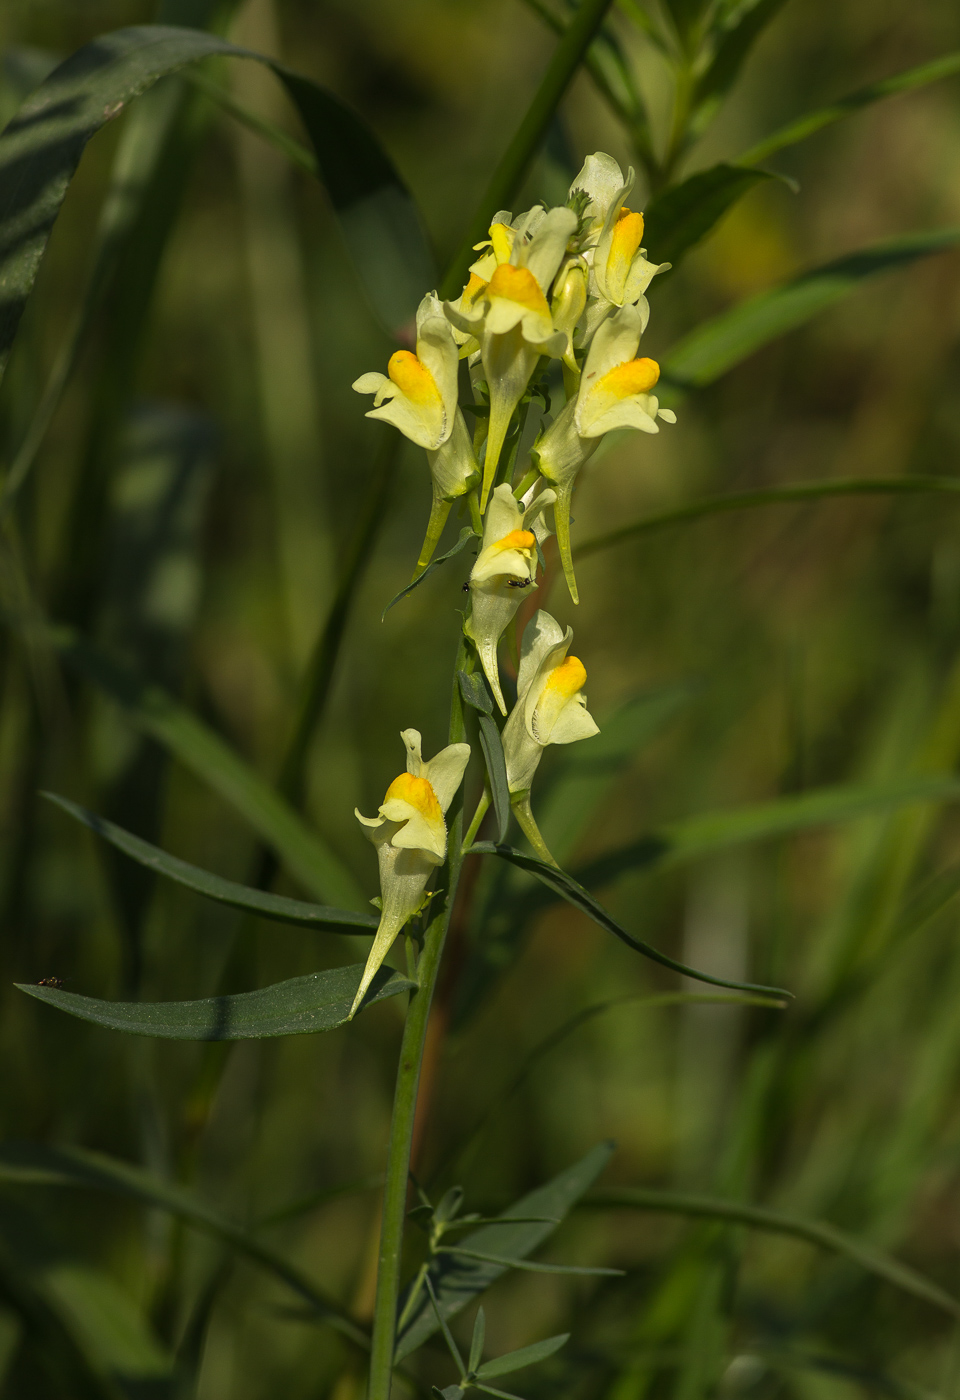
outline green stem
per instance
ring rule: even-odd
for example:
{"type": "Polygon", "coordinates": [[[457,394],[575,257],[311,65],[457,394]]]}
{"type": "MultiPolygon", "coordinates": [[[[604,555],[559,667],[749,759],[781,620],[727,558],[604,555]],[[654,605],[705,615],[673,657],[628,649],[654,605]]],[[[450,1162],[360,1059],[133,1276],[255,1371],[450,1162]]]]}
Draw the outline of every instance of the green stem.
{"type": "MultiPolygon", "coordinates": [[[[462,805],[458,807],[449,827],[446,892],[443,910],[428,926],[418,967],[418,984],[408,1006],[399,1060],[387,1160],[368,1395],[368,1400],[389,1400],[395,1343],[403,1240],[412,1141],[421,1066],[438,971],[456,897],[462,861],[462,805]]],[[[466,734],[460,689],[454,678],[449,742],[462,742],[466,734]]],[[[468,649],[465,639],[461,638],[453,675],[468,666],[468,649]]]]}
{"type": "Polygon", "coordinates": [[[445,299],[457,295],[466,278],[469,265],[474,259],[474,245],[486,236],[490,219],[498,209],[506,207],[514,197],[529,164],[539,147],[557,107],[599,28],[613,0],[581,0],[578,10],[560,38],[550,63],[530,106],[494,173],[474,215],[463,246],[454,260],[442,284],[440,295],[445,299]]]}
{"type": "Polygon", "coordinates": [[[464,852],[472,845],[481,824],[491,804],[491,795],[489,786],[485,785],[483,793],[479,801],[469,827],[463,839],[462,848],[464,852]]]}
{"type": "Polygon", "coordinates": [[[511,796],[512,810],[524,834],[537,856],[546,863],[555,868],[561,869],[546,845],[533,816],[528,792],[511,796]]]}

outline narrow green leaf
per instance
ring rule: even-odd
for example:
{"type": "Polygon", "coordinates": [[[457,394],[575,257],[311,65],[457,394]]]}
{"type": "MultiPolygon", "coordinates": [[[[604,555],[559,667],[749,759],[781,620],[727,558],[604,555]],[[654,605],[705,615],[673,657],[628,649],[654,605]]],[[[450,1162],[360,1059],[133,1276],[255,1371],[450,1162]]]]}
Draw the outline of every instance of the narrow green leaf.
{"type": "Polygon", "coordinates": [[[103,1154],[80,1148],[54,1148],[36,1144],[7,1142],[0,1145],[0,1180],[30,1186],[65,1186],[117,1193],[166,1212],[223,1241],[285,1283],[312,1307],[313,1313],[359,1346],[369,1349],[368,1335],[337,1308],[308,1278],[269,1247],[183,1189],[163,1181],[141,1168],[103,1154]]]}
{"type": "Polygon", "coordinates": [[[51,792],[42,795],[143,866],[214,901],[276,921],[320,930],[331,929],[343,933],[373,933],[379,923],[376,916],[309,903],[251,888],[215,875],[174,857],[78,805],[51,792]]]}
{"type": "Polygon", "coordinates": [[[461,670],[456,674],[460,691],[465,703],[482,714],[493,715],[493,701],[483,676],[478,673],[469,674],[461,670]]]}
{"type": "Polygon", "coordinates": [[[163,744],[186,766],[238,810],[267,843],[274,847],[294,876],[322,899],[330,899],[338,905],[362,907],[365,899],[351,874],[318,835],[299,816],[248,764],[203,722],[159,687],[144,683],[138,676],[69,629],[54,629],[49,635],[66,660],[119,704],[133,724],[163,744]]]}
{"type": "Polygon", "coordinates": [[[478,1379],[485,1379],[507,1374],[544,1360],[557,1352],[569,1339],[570,1333],[563,1333],[506,1354],[481,1365],[478,1369],[471,1365],[471,1370],[475,1369],[478,1379]]]}
{"type": "Polygon", "coordinates": [[[381,621],[394,606],[418,587],[438,568],[444,563],[461,552],[471,540],[479,538],[471,527],[463,527],[458,540],[454,546],[444,554],[433,559],[417,577],[397,594],[385,608],[382,615],[381,621]]]}
{"type": "Polygon", "coordinates": [[[722,33],[710,63],[696,85],[694,99],[696,106],[721,98],[732,86],[753,45],[763,30],[783,6],[785,0],[756,0],[752,7],[744,11],[741,7],[737,8],[738,19],[722,33]]]}
{"type": "Polygon", "coordinates": [[[780,178],[772,172],[719,163],[668,188],[651,202],[644,211],[644,240],[656,261],[666,261],[676,266],[684,255],[710,232],[732,205],[757,184],[766,180],[780,178]]]}
{"type": "Polygon", "coordinates": [[[193,61],[216,54],[264,61],[284,84],[309,135],[321,174],[371,303],[391,329],[408,322],[425,289],[434,283],[432,263],[414,204],[385,152],[360,119],[327,91],[278,64],[202,31],[162,26],[138,26],[103,35],[67,59],[34,92],[0,136],[0,168],[16,169],[19,177],[5,181],[0,204],[0,375],[5,367],[18,324],[67,189],[89,138],[158,80],[193,61]]]}
{"type": "Polygon", "coordinates": [[[479,736],[487,771],[498,829],[498,840],[505,841],[509,825],[511,812],[510,797],[505,761],[500,732],[492,716],[481,714],[479,718],[479,736]]]}
{"type": "MultiPolygon", "coordinates": [[[[513,1260],[524,1259],[542,1244],[557,1227],[552,1223],[522,1223],[517,1217],[543,1216],[561,1221],[606,1167],[614,1149],[612,1143],[602,1143],[545,1185],[528,1194],[506,1210],[498,1223],[482,1227],[463,1239],[463,1247],[513,1260]]],[[[508,1265],[446,1258],[431,1263],[428,1277],[445,1321],[455,1315],[505,1272],[508,1265]]],[[[414,1351],[439,1328],[429,1297],[423,1297],[415,1305],[410,1319],[397,1339],[395,1360],[400,1361],[414,1351]]],[[[399,1309],[402,1316],[404,1305],[403,1298],[399,1309]]]]}
{"type": "Polygon", "coordinates": [[[777,988],[725,980],[698,971],[669,957],[650,945],[628,933],[578,881],[568,874],[510,846],[481,841],[471,847],[469,853],[499,856],[535,876],[551,890],[634,950],[654,961],[686,976],[713,985],[778,998],[792,999],[792,993],[777,988]]]}
{"type": "Polygon", "coordinates": [[[628,1208],[678,1214],[729,1222],[776,1233],[791,1235],[849,1258],[867,1271],[932,1304],[955,1318],[960,1318],[960,1302],[912,1268],[829,1224],[794,1216],[764,1207],[753,1206],[702,1196],[639,1188],[617,1188],[596,1193],[581,1204],[594,1208],[628,1208]]]}
{"type": "Polygon", "coordinates": [[[578,556],[583,557],[646,533],[729,511],[855,495],[924,494],[931,493],[960,494],[960,477],[917,475],[887,478],[842,478],[786,484],[782,486],[710,496],[670,510],[650,515],[599,536],[594,536],[578,546],[578,556]]]}
{"type": "Polygon", "coordinates": [[[622,1276],[625,1271],[614,1268],[548,1264],[505,1255],[473,1250],[458,1246],[445,1246],[434,1251],[439,1255],[448,1255],[495,1264],[524,1271],[553,1274],[603,1276],[622,1276]]]}
{"type": "Polygon", "coordinates": [[[471,1341],[468,1364],[468,1372],[477,1373],[481,1363],[485,1341],[485,1312],[481,1304],[478,1310],[471,1341]]]}
{"type": "Polygon", "coordinates": [[[741,164],[753,164],[766,159],[777,151],[798,143],[826,127],[875,102],[960,73],[960,52],[954,52],[865,86],[825,106],[799,118],[763,139],[738,159],[741,164]]]}
{"type": "Polygon", "coordinates": [[[625,874],[650,867],[673,865],[749,842],[780,837],[814,827],[851,820],[915,802],[942,802],[960,799],[960,781],[951,775],[910,775],[881,785],[867,784],[837,785],[756,805],[705,814],[661,829],[596,858],[576,872],[579,883],[593,886],[606,884],[625,874]]]}
{"type": "MultiPolygon", "coordinates": [[[[16,984],[19,989],[61,1010],[98,1025],[135,1034],[183,1040],[218,1041],[309,1033],[334,1029],[345,1024],[364,970],[364,963],[303,976],[251,992],[188,1001],[151,1003],[106,1001],[76,994],[48,985],[16,984]]],[[[379,969],[364,1007],[417,986],[388,967],[379,969]]]]}
{"type": "Polygon", "coordinates": [[[477,1383],[476,1388],[485,1393],[499,1398],[499,1400],[524,1400],[524,1398],[518,1396],[513,1393],[500,1390],[482,1383],[477,1383]]]}
{"type": "Polygon", "coordinates": [[[786,285],[750,299],[697,328],[668,353],[662,363],[663,380],[680,388],[704,387],[767,344],[803,324],[861,285],[866,278],[913,263],[918,259],[956,246],[960,241],[960,228],[948,228],[902,236],[846,256],[807,272],[786,285]]]}

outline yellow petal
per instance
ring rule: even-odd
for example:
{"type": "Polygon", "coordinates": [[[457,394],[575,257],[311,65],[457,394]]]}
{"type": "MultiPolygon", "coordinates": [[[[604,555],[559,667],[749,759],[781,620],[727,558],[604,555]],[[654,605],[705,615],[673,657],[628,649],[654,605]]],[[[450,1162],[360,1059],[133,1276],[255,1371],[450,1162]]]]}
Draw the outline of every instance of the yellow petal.
{"type": "Polygon", "coordinates": [[[519,529],[511,532],[499,540],[494,542],[489,548],[499,551],[503,551],[516,549],[521,550],[529,550],[535,548],[535,535],[530,531],[519,529]]]}

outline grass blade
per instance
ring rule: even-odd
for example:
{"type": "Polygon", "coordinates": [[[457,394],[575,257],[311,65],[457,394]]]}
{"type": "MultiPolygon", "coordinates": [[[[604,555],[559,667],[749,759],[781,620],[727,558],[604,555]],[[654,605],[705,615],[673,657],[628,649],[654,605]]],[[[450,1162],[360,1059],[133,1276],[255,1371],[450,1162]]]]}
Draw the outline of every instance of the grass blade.
{"type": "Polygon", "coordinates": [[[6,1142],[0,1145],[0,1179],[21,1185],[64,1186],[118,1193],[169,1213],[224,1242],[281,1280],[309,1304],[317,1316],[362,1348],[369,1349],[369,1337],[336,1307],[308,1278],[269,1247],[183,1189],[165,1182],[143,1169],[98,1152],[72,1147],[53,1148],[35,1144],[6,1142]]]}
{"type": "Polygon", "coordinates": [[[954,52],[865,86],[826,106],[800,117],[762,140],[738,159],[741,164],[754,164],[787,147],[796,144],[828,126],[873,103],[960,73],[960,52],[954,52]]]}
{"type": "Polygon", "coordinates": [[[343,933],[373,933],[379,923],[376,916],[322,906],[268,893],[215,875],[169,854],[65,798],[52,793],[42,793],[45,797],[142,866],[210,899],[278,922],[321,930],[330,929],[343,933]]]}
{"type": "Polygon", "coordinates": [[[274,847],[292,874],[320,898],[335,901],[337,905],[363,907],[363,895],[350,873],[316,833],[310,829],[289,804],[210,728],[162,689],[146,683],[69,629],[58,629],[50,635],[67,661],[120,705],[131,722],[170,750],[179,760],[238,810],[267,843],[274,847]]]}
{"type": "Polygon", "coordinates": [[[694,330],[666,355],[662,364],[663,379],[680,388],[705,387],[770,342],[800,326],[861,285],[869,277],[910,264],[923,257],[955,247],[960,243],[960,228],[947,228],[901,236],[848,255],[805,273],[788,284],[751,298],[694,330]]]}
{"type": "Polygon", "coordinates": [[[849,1258],[867,1271],[903,1290],[937,1307],[955,1318],[960,1318],[960,1302],[919,1273],[901,1262],[827,1223],[804,1219],[764,1207],[753,1206],[702,1196],[639,1188],[617,1188],[595,1194],[580,1204],[593,1208],[628,1208],[678,1214],[721,1221],[792,1236],[849,1258]]]}
{"type": "Polygon", "coordinates": [[[663,512],[648,516],[600,536],[595,536],[578,546],[578,556],[583,557],[646,533],[718,514],[745,509],[855,495],[941,494],[960,494],[960,477],[918,475],[887,478],[843,478],[787,484],[782,486],[712,496],[663,512]]]}
{"type": "MultiPolygon", "coordinates": [[[[366,964],[358,964],[299,977],[251,992],[192,1000],[150,1003],[110,1001],[88,997],[47,985],[15,984],[22,991],[72,1015],[104,1027],[139,1035],[191,1041],[220,1041],[312,1033],[335,1029],[346,1022],[366,964]]],[[[415,988],[416,984],[387,966],[377,972],[364,1006],[415,988]]]]}
{"type": "Polygon", "coordinates": [[[507,1374],[547,1359],[562,1347],[569,1338],[570,1333],[563,1333],[501,1356],[481,1365],[476,1372],[479,1379],[487,1379],[507,1374]]]}

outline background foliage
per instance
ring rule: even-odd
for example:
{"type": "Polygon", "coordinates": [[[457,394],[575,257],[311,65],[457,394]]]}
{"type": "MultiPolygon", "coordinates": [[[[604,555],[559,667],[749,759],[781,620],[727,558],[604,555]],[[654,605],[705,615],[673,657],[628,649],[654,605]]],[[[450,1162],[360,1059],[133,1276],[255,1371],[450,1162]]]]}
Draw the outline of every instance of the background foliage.
{"type": "MultiPolygon", "coordinates": [[[[383,607],[407,581],[430,495],[421,453],[388,454],[349,384],[389,355],[322,187],[186,80],[168,79],[92,139],[57,224],[0,396],[0,453],[15,464],[96,262],[105,187],[135,199],[64,396],[3,528],[0,747],[3,963],[0,1096],[3,1139],[102,1151],[140,1166],[246,1230],[242,1246],[177,1214],[96,1190],[37,1184],[8,1148],[0,1206],[0,1372],[3,1397],[355,1395],[359,1355],[262,1256],[280,1259],[363,1325],[372,1310],[378,1202],[400,1020],[395,998],[337,1034],[203,1046],[131,1039],[60,1016],[10,985],[53,977],[90,996],[161,1000],[245,990],[357,960],[346,937],[252,919],[146,875],[37,795],[61,792],[200,867],[301,897],[321,893],[275,863],[260,789],[233,804],[217,735],[305,813],[361,902],[375,890],[375,860],[351,813],[373,810],[397,764],[399,728],[417,724],[430,753],[445,741],[455,614],[467,566],[459,555],[381,621],[383,607]],[[43,619],[72,626],[188,707],[136,722],[43,619]],[[345,633],[301,779],[285,765],[312,648],[332,608],[345,633]],[[356,545],[358,528],[381,513],[375,544],[356,545]],[[158,131],[167,137],[152,167],[141,154],[158,131]],[[141,204],[132,174],[151,171],[141,204]],[[142,151],[124,172],[124,140],[142,151]]],[[[620,1281],[509,1274],[488,1295],[488,1337],[497,1352],[570,1328],[567,1348],[523,1380],[527,1394],[694,1400],[711,1393],[845,1400],[848,1394],[949,1395],[956,1386],[955,1312],[906,1293],[845,1257],[783,1234],[635,1209],[614,1188],[671,1188],[826,1221],[909,1264],[956,1297],[960,1050],[956,785],[921,785],[955,769],[960,741],[960,559],[955,495],[922,491],[786,502],[668,523],[579,558],[580,609],[557,583],[538,600],[574,625],[602,738],[545,761],[544,835],[636,936],[717,976],[786,985],[798,998],[789,1011],[642,1000],[677,988],[674,975],[640,961],[571,908],[544,905],[531,880],[493,861],[474,867],[474,912],[448,951],[428,1053],[416,1172],[433,1189],[463,1183],[470,1208],[497,1210],[611,1137],[619,1144],[593,1208],[575,1211],[547,1257],[626,1269],[620,1281]],[[829,801],[803,795],[842,785],[858,791],[829,801]]],[[[691,394],[703,357],[671,351],[705,319],[877,240],[960,226],[960,119],[955,78],[871,106],[763,162],[797,182],[759,181],[661,286],[644,350],[672,371],[679,426],[596,458],[577,498],[577,540],[719,494],[831,479],[955,477],[960,434],[959,260],[949,252],[904,265],[865,284],[691,394]]],[[[479,194],[529,102],[553,42],[542,17],[512,0],[249,4],[232,20],[194,5],[14,0],[0,14],[2,116],[9,117],[55,61],[107,30],[135,23],[209,24],[321,81],[366,117],[416,195],[443,267],[454,253],[479,194]]],[[[801,113],[960,46],[955,6],[797,0],[769,18],[717,120],[676,176],[734,158],[801,113]]],[[[581,72],[514,205],[560,199],[588,150],[636,161],[627,132],[581,72]]],[[[657,51],[626,0],[610,21],[646,86],[656,149],[668,138],[669,103],[657,51]]],[[[275,79],[264,69],[214,60],[206,78],[302,139],[275,79]]],[[[419,1373],[443,1386],[454,1376],[439,1348],[419,1373]]]]}

